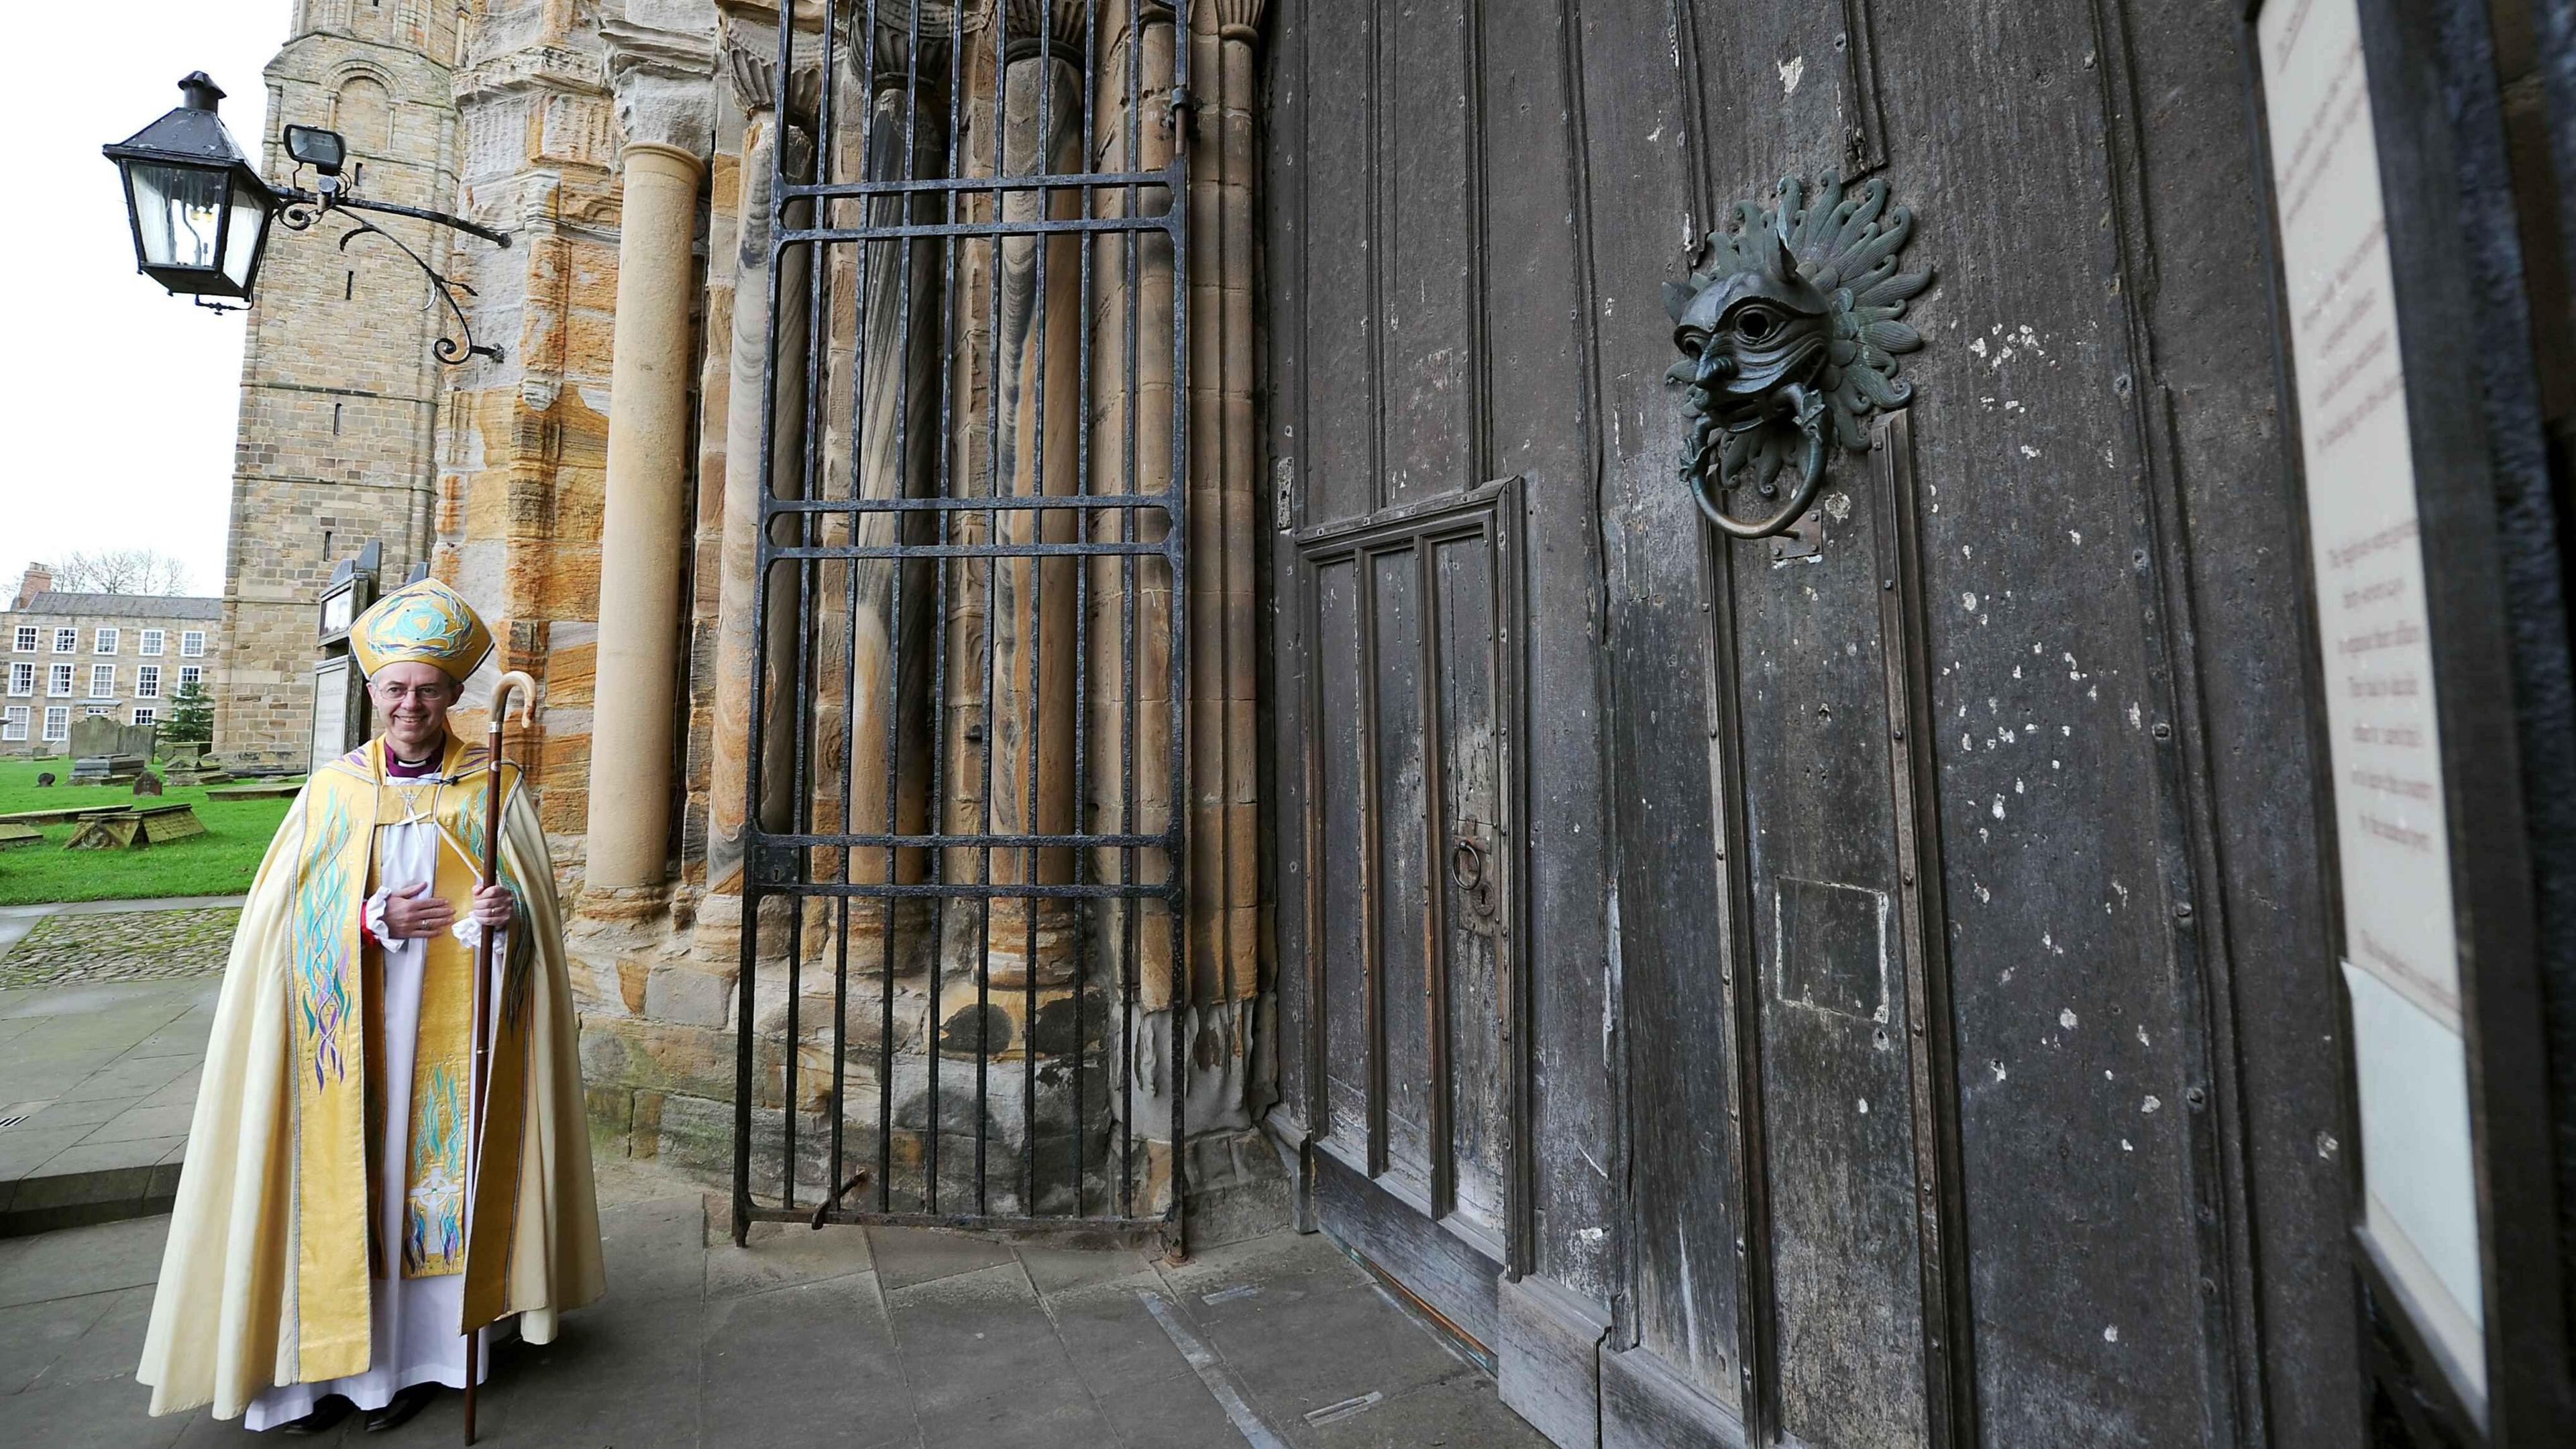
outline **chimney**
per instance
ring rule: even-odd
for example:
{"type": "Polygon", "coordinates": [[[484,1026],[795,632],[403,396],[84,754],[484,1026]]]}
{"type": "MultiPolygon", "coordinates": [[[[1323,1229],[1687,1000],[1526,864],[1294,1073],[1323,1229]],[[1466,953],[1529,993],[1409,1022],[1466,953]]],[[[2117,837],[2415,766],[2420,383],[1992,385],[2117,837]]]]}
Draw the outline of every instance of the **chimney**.
{"type": "Polygon", "coordinates": [[[48,565],[31,563],[25,570],[23,580],[14,607],[19,610],[27,609],[35,597],[51,589],[53,581],[52,571],[48,565]]]}

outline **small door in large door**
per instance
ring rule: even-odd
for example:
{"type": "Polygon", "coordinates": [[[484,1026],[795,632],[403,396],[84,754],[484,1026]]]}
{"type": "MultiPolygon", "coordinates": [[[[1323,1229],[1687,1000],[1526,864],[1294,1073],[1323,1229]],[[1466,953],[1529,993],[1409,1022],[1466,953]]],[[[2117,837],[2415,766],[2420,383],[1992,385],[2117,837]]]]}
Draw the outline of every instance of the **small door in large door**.
{"type": "Polygon", "coordinates": [[[1307,671],[1296,738],[1302,738],[1305,970],[1304,1106],[1313,1130],[1309,1190],[1322,1227],[1478,1345],[1491,1344],[1496,1278],[1504,1264],[1510,1193],[1509,924],[1516,822],[1511,816],[1510,521],[1519,507],[1514,479],[1299,536],[1296,558],[1307,671]]]}

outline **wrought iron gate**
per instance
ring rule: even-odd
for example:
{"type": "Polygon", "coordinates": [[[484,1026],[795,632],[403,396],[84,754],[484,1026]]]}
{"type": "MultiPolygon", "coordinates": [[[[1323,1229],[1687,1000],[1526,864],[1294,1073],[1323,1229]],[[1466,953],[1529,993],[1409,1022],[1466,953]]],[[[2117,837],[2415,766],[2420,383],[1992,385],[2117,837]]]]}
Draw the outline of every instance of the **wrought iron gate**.
{"type": "Polygon", "coordinates": [[[1173,44],[1171,10],[1130,0],[826,0],[820,25],[781,26],[775,76],[787,123],[769,147],[766,341],[750,717],[714,725],[748,738],[733,1188],[736,1239],[756,1220],[1015,1227],[1076,1221],[1158,1229],[1179,1249],[1181,1012],[1152,1040],[1153,993],[1183,995],[1189,219],[1189,44],[1173,44]]]}

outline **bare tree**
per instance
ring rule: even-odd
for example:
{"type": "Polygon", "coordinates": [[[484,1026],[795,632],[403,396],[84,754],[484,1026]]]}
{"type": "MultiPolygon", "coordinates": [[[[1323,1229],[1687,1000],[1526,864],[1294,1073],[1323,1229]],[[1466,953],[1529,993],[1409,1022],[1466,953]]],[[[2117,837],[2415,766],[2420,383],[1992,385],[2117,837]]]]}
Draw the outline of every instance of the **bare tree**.
{"type": "Polygon", "coordinates": [[[77,551],[63,558],[54,569],[53,588],[64,592],[142,595],[166,595],[186,593],[190,571],[181,560],[147,549],[77,551]]]}

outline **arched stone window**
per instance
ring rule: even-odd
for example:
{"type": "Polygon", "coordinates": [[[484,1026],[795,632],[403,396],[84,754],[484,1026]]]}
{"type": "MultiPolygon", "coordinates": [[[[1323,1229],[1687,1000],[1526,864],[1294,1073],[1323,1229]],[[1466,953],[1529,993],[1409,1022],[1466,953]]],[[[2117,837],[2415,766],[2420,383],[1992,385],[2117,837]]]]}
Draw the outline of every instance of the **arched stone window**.
{"type": "Polygon", "coordinates": [[[392,101],[384,85],[371,76],[357,75],[344,83],[335,101],[333,127],[345,136],[353,153],[362,156],[383,156],[389,148],[392,114],[392,101]]]}

